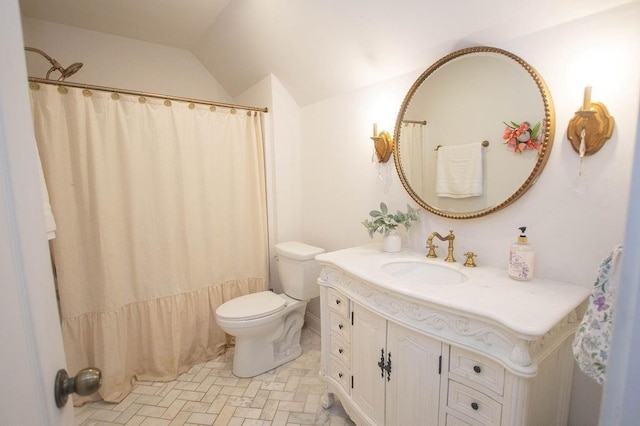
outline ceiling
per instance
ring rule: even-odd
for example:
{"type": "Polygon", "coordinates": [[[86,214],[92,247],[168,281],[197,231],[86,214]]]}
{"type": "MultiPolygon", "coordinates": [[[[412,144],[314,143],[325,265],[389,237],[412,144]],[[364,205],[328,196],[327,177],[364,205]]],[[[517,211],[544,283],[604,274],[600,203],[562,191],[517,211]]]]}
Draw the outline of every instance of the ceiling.
{"type": "Polygon", "coordinates": [[[269,74],[274,74],[301,107],[340,93],[353,90],[422,68],[436,60],[433,53],[444,54],[456,48],[480,44],[491,45],[637,0],[581,0],[578,8],[573,0],[539,0],[535,2],[519,0],[264,0],[90,0],[20,0],[21,12],[28,17],[185,49],[192,52],[227,91],[234,98],[269,74]]]}

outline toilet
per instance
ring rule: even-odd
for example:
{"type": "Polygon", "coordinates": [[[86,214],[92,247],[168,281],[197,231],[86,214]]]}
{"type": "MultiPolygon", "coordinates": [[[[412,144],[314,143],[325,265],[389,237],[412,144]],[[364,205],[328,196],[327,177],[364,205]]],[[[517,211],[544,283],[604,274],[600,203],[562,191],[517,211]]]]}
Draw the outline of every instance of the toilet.
{"type": "Polygon", "coordinates": [[[299,242],[291,241],[275,244],[277,266],[284,294],[278,294],[268,291],[249,294],[228,301],[218,307],[215,313],[217,323],[226,333],[235,337],[236,342],[232,372],[239,377],[253,377],[301,356],[300,333],[303,325],[307,301],[319,295],[317,280],[320,268],[314,259],[323,249],[299,242]]]}

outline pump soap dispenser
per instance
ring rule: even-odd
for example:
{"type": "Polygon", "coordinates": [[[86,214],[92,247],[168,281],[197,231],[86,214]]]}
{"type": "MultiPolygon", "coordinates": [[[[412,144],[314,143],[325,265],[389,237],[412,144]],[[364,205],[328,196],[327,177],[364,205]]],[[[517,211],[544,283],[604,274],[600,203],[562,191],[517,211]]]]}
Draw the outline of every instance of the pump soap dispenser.
{"type": "Polygon", "coordinates": [[[509,276],[514,279],[524,281],[530,280],[534,277],[535,250],[528,242],[528,240],[525,234],[526,227],[519,227],[521,233],[516,242],[511,245],[509,260],[508,271],[509,276]]]}

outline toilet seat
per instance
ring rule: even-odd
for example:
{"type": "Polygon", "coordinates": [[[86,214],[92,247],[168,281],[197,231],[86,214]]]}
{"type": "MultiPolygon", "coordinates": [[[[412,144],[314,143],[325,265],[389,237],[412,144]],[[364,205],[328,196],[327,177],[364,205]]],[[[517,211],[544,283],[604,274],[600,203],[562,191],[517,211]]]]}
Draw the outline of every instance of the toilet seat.
{"type": "Polygon", "coordinates": [[[216,309],[216,315],[222,319],[231,320],[249,320],[267,316],[275,313],[285,308],[286,304],[286,299],[270,291],[265,291],[241,296],[228,301],[223,304],[216,309]]]}

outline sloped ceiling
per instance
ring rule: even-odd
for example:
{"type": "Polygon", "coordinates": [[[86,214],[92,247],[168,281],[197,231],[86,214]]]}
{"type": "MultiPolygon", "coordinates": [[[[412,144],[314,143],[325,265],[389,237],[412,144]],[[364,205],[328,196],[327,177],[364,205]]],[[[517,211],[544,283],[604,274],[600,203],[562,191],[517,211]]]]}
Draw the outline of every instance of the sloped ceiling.
{"type": "Polygon", "coordinates": [[[496,43],[618,6],[635,0],[540,0],[534,1],[508,0],[265,0],[70,0],[20,0],[22,13],[28,17],[152,42],[190,50],[233,97],[238,95],[271,73],[281,81],[301,107],[346,91],[350,91],[409,72],[434,61],[433,52],[446,53],[462,44],[471,45],[496,43]]]}

